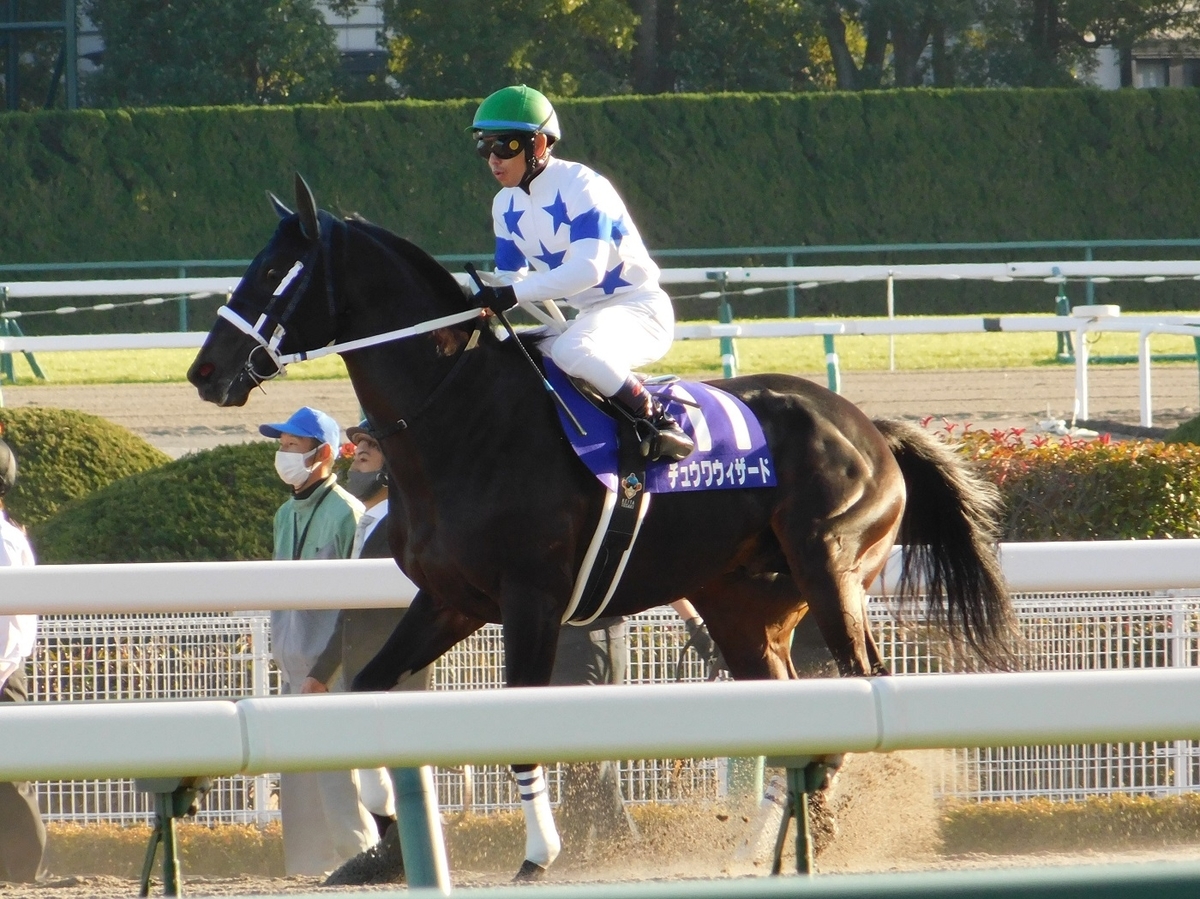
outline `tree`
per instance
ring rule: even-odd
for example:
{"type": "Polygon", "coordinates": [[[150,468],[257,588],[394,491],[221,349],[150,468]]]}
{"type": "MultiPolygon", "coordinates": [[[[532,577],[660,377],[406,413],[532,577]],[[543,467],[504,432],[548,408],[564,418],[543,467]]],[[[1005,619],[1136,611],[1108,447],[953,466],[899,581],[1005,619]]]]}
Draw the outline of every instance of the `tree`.
{"type": "Polygon", "coordinates": [[[975,22],[979,16],[978,0],[814,0],[819,6],[822,29],[829,46],[838,89],[849,90],[919,86],[931,80],[940,86],[951,86],[956,82],[947,52],[947,42],[953,46],[960,31],[975,22]],[[855,38],[862,45],[861,53],[854,52],[855,38]]]}
{"type": "MultiPolygon", "coordinates": [[[[832,67],[819,45],[823,43],[818,10],[805,0],[678,0],[677,16],[672,16],[678,31],[669,35],[660,26],[654,37],[665,44],[660,48],[656,88],[689,91],[791,91],[832,86],[832,67]],[[668,72],[673,80],[670,88],[665,85],[668,72]]],[[[674,7],[675,0],[657,0],[661,26],[663,5],[674,7]]]]}
{"type": "Polygon", "coordinates": [[[1196,33],[1197,13],[1188,0],[984,0],[976,20],[958,33],[956,44],[947,50],[947,64],[956,74],[956,83],[972,86],[1067,86],[1079,83],[1079,76],[1094,67],[1094,50],[1107,45],[1127,53],[1136,42],[1167,30],[1181,36],[1196,33]]]}
{"type": "MultiPolygon", "coordinates": [[[[0,36],[0,108],[29,110],[65,106],[65,91],[62,83],[65,60],[63,31],[13,31],[0,36]],[[13,84],[9,83],[10,75],[14,75],[13,84]]],[[[23,0],[18,4],[11,4],[0,19],[7,22],[9,12],[16,12],[20,21],[61,21],[64,14],[64,0],[23,0]]]]}
{"type": "Polygon", "coordinates": [[[330,99],[339,59],[333,33],[312,0],[85,0],[86,11],[101,33],[105,47],[101,70],[87,82],[93,105],[220,105],[318,101],[330,99]]]}
{"type": "Polygon", "coordinates": [[[449,0],[420,4],[405,0],[382,0],[390,69],[406,96],[431,99],[482,97],[507,84],[525,83],[553,96],[602,95],[627,91],[635,17],[624,0],[449,0]]]}
{"type": "Polygon", "coordinates": [[[822,28],[828,41],[838,89],[859,90],[890,86],[907,87],[931,83],[937,86],[1070,86],[1094,65],[1094,49],[1108,45],[1127,52],[1135,42],[1164,29],[1184,34],[1195,31],[1198,14],[1192,0],[811,0],[819,5],[822,28]],[[859,34],[864,41],[861,52],[855,52],[852,39],[859,34]]]}

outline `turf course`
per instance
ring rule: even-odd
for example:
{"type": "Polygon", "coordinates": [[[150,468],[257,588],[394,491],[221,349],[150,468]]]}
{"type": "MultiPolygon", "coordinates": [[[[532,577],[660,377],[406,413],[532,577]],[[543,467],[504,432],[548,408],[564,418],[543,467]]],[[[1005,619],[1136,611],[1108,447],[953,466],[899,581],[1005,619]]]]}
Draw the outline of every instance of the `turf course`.
{"type": "MultiPolygon", "coordinates": [[[[942,335],[903,335],[895,338],[896,367],[903,370],[983,369],[1056,365],[1056,337],[1049,333],[974,333],[942,335]]],[[[45,353],[36,357],[49,383],[61,385],[122,383],[182,382],[195,353],[191,350],[132,350],[45,353]]],[[[823,342],[819,337],[742,339],[736,342],[740,373],[775,371],[794,373],[824,373],[825,365],[823,342]]],[[[675,373],[685,377],[706,378],[722,376],[718,340],[677,341],[666,359],[646,369],[653,373],[675,373]]],[[[836,348],[843,371],[886,370],[889,363],[889,338],[848,336],[836,338],[836,348]]],[[[340,358],[333,356],[290,366],[287,378],[319,381],[347,377],[340,358]]],[[[1108,333],[1094,336],[1088,345],[1093,356],[1137,355],[1137,335],[1108,333]]],[[[1151,341],[1155,354],[1185,354],[1195,351],[1191,338],[1160,334],[1151,341]]],[[[23,356],[13,356],[18,385],[39,384],[23,356]]]]}

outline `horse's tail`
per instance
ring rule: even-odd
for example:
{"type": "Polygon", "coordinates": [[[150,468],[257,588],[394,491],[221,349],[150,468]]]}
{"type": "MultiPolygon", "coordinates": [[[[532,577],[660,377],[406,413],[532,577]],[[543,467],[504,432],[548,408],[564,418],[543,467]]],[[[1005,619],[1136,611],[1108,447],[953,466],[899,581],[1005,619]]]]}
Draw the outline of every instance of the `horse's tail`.
{"type": "Polygon", "coordinates": [[[996,487],[978,475],[960,455],[921,428],[903,421],[875,421],[899,465],[906,483],[907,503],[897,539],[907,548],[897,591],[902,600],[926,594],[932,619],[944,624],[953,639],[965,641],[987,666],[1011,668],[1014,615],[997,554],[1001,497],[996,487]]]}

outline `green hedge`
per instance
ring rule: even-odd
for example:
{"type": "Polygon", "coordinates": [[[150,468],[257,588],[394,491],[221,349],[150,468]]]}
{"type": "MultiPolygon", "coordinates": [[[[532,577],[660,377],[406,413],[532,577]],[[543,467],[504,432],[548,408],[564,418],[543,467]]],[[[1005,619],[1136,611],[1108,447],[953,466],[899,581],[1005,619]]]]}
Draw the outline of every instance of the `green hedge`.
{"type": "MultiPolygon", "coordinates": [[[[1200,93],[1193,91],[991,90],[919,91],[794,95],[689,95],[561,101],[562,153],[614,176],[651,248],[1197,236],[1200,204],[1200,93]]],[[[157,109],[0,114],[0,192],[12,214],[0,217],[3,263],[250,257],[265,243],[274,225],[262,197],[265,188],[287,195],[293,170],[303,171],[324,206],[338,212],[358,211],[436,253],[491,252],[489,201],[495,186],[465,135],[473,102],[405,102],[319,107],[157,109]]],[[[1046,287],[924,285],[902,290],[899,303],[985,304],[993,312],[1023,304],[1052,309],[1052,291],[1046,287]]],[[[1130,305],[1140,297],[1163,308],[1194,305],[1191,291],[1158,284],[1153,292],[1103,284],[1099,300],[1130,305]]],[[[842,310],[861,300],[876,314],[883,308],[878,289],[861,287],[804,293],[805,311],[842,310]]],[[[53,326],[41,319],[38,334],[53,326]]]]}
{"type": "Polygon", "coordinates": [[[0,407],[0,432],[16,453],[18,460],[18,478],[15,487],[5,499],[5,507],[16,522],[30,528],[35,528],[71,502],[123,478],[165,464],[170,457],[126,429],[102,418],[73,410],[39,407],[0,407]]]}
{"type": "Polygon", "coordinates": [[[41,559],[49,563],[253,560],[272,558],[272,518],[288,493],[273,468],[274,442],[259,441],[247,444],[226,446],[186,456],[157,468],[127,477],[95,492],[31,531],[41,559]]]}

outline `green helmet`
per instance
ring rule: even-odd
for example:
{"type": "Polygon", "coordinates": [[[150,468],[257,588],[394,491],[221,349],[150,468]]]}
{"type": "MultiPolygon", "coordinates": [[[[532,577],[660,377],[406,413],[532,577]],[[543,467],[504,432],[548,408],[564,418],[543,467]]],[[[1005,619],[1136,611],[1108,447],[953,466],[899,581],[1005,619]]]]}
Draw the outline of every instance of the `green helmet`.
{"type": "Polygon", "coordinates": [[[485,98],[476,111],[472,126],[473,130],[483,132],[524,131],[535,133],[540,132],[555,140],[562,137],[556,113],[548,99],[540,92],[525,85],[504,87],[485,98]]]}

